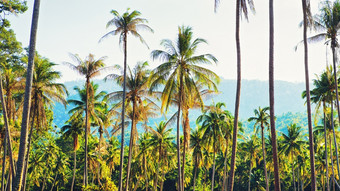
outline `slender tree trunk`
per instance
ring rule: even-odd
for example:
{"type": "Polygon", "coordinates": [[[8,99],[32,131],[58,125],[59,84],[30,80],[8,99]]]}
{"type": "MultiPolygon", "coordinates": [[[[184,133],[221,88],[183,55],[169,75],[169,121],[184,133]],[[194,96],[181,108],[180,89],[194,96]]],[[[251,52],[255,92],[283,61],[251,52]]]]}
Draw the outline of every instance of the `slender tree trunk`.
{"type": "MultiPolygon", "coordinates": [[[[329,136],[330,144],[330,155],[332,170],[332,177],[333,187],[333,191],[335,191],[335,178],[333,177],[335,177],[334,173],[335,175],[334,171],[333,158],[332,145],[332,141],[331,136],[329,136]]],[[[333,123],[332,124],[333,126],[333,123]]]]}
{"type": "Polygon", "coordinates": [[[269,28],[270,26],[269,32],[270,36],[269,49],[269,87],[270,109],[270,117],[272,144],[273,155],[274,169],[275,187],[275,191],[280,191],[280,185],[279,168],[277,152],[277,146],[276,133],[275,122],[274,101],[274,15],[273,0],[269,0],[269,28]]]}
{"type": "MultiPolygon", "coordinates": [[[[332,39],[332,44],[331,49],[332,47],[333,61],[333,68],[335,83],[336,97],[336,101],[337,111],[339,119],[340,121],[340,113],[339,100],[338,87],[337,74],[336,57],[336,51],[335,53],[336,42],[333,40],[332,39]]],[[[338,149],[336,139],[334,133],[334,143],[336,154],[337,165],[338,175],[340,178],[340,169],[339,164],[338,149]]],[[[333,129],[333,134],[334,132],[334,127],[333,129]]]]}
{"type": "Polygon", "coordinates": [[[130,140],[129,146],[128,161],[127,171],[126,186],[126,191],[128,191],[130,178],[131,164],[133,148],[134,144],[133,145],[134,136],[135,124],[136,123],[135,120],[136,104],[137,104],[135,98],[133,98],[133,114],[131,127],[130,140]]]}
{"type": "Polygon", "coordinates": [[[17,171],[13,186],[15,191],[20,191],[22,184],[22,180],[24,172],[25,156],[27,147],[28,131],[28,127],[30,112],[31,100],[30,102],[31,95],[34,64],[35,49],[38,23],[39,12],[40,4],[40,0],[34,0],[34,4],[32,20],[30,39],[29,51],[28,66],[27,71],[25,91],[23,111],[22,120],[21,132],[20,141],[19,151],[17,165],[17,171]]]}
{"type": "Polygon", "coordinates": [[[197,161],[195,161],[194,173],[193,186],[193,191],[195,191],[196,180],[197,172],[198,164],[197,166],[197,161]]]}
{"type": "Polygon", "coordinates": [[[190,129],[191,131],[189,120],[189,111],[186,107],[185,109],[186,111],[184,112],[183,110],[183,115],[185,112],[184,119],[183,131],[184,143],[183,155],[182,166],[182,182],[183,188],[182,186],[182,191],[184,191],[184,187],[185,171],[186,153],[186,151],[190,143],[190,129]]]}
{"type": "Polygon", "coordinates": [[[309,80],[308,59],[308,54],[307,33],[307,7],[306,0],[302,0],[303,14],[303,20],[304,20],[303,24],[304,28],[303,32],[304,46],[304,55],[305,75],[306,92],[307,106],[307,114],[308,120],[309,140],[310,159],[311,175],[311,190],[313,191],[317,190],[316,183],[315,161],[314,151],[313,132],[311,116],[311,110],[310,95],[309,80]]]}
{"type": "Polygon", "coordinates": [[[240,27],[240,0],[236,0],[236,25],[235,34],[237,53],[237,83],[236,92],[235,107],[234,120],[233,139],[232,148],[231,163],[230,176],[229,191],[233,191],[234,183],[236,157],[237,143],[238,123],[239,107],[240,103],[241,85],[241,58],[240,37],[239,31],[240,27]]]}
{"type": "Polygon", "coordinates": [[[178,106],[177,119],[177,153],[178,177],[178,191],[180,191],[182,190],[182,186],[185,187],[182,185],[181,170],[180,152],[180,115],[182,99],[183,82],[182,75],[180,77],[180,83],[179,100],[178,106]]]}
{"type": "Polygon", "coordinates": [[[158,182],[159,170],[159,164],[161,161],[161,146],[160,144],[159,153],[159,161],[157,162],[157,166],[155,178],[154,190],[156,191],[157,189],[158,182]]]}
{"type": "Polygon", "coordinates": [[[300,191],[300,171],[299,173],[300,169],[298,166],[298,170],[297,173],[298,171],[297,175],[298,177],[297,184],[297,190],[300,191]]]}
{"type": "Polygon", "coordinates": [[[43,179],[43,184],[41,190],[42,191],[44,191],[45,186],[47,178],[45,176],[43,179]]]}
{"type": "Polygon", "coordinates": [[[147,172],[146,159],[144,155],[143,158],[144,172],[145,180],[146,184],[145,182],[146,186],[146,191],[148,191],[148,179],[147,172]]]}
{"type": "Polygon", "coordinates": [[[126,78],[127,60],[127,32],[124,32],[124,72],[123,89],[122,112],[121,116],[122,120],[121,119],[122,124],[121,131],[121,147],[120,164],[119,183],[119,190],[117,191],[122,191],[123,189],[122,184],[123,186],[123,172],[124,154],[124,132],[125,126],[124,128],[125,118],[125,108],[126,90],[126,78]]]}
{"type": "Polygon", "coordinates": [[[216,152],[215,147],[215,142],[213,146],[214,147],[213,151],[214,149],[213,158],[213,167],[212,178],[212,182],[211,185],[212,183],[211,191],[215,190],[214,189],[214,184],[215,170],[215,160],[216,162],[215,155],[216,152]]]}
{"type": "Polygon", "coordinates": [[[7,139],[8,144],[8,149],[9,153],[8,153],[10,158],[10,162],[11,168],[14,169],[14,170],[12,170],[12,175],[14,180],[15,174],[14,162],[13,157],[12,147],[11,140],[11,133],[8,120],[7,110],[5,101],[3,92],[3,88],[1,74],[0,76],[0,97],[2,105],[3,113],[4,122],[5,128],[5,138],[3,139],[7,139]]]}
{"type": "Polygon", "coordinates": [[[85,126],[85,156],[84,173],[84,186],[87,187],[88,183],[88,135],[90,130],[89,107],[89,95],[90,81],[89,77],[86,77],[86,107],[85,126]]]}
{"type": "Polygon", "coordinates": [[[267,173],[266,162],[266,157],[265,144],[264,131],[264,127],[262,123],[261,126],[261,131],[262,147],[263,160],[264,164],[264,170],[266,185],[266,191],[269,191],[269,185],[267,173]]]}
{"type": "Polygon", "coordinates": [[[203,191],[207,190],[206,189],[206,176],[207,172],[205,172],[204,179],[203,191]]]}
{"type": "Polygon", "coordinates": [[[227,176],[226,178],[227,174],[227,158],[228,150],[229,142],[227,137],[226,140],[226,147],[225,151],[224,166],[223,179],[222,186],[222,190],[225,191],[226,191],[227,187],[227,176]]]}
{"type": "Polygon", "coordinates": [[[7,150],[6,145],[7,147],[6,139],[7,141],[6,134],[7,133],[4,133],[3,140],[3,148],[4,148],[2,168],[2,176],[1,191],[5,191],[5,181],[6,165],[6,156],[7,150]]]}
{"type": "Polygon", "coordinates": [[[249,176],[248,187],[248,191],[252,190],[251,189],[251,176],[252,164],[251,157],[250,159],[250,163],[249,176]]]}
{"type": "Polygon", "coordinates": [[[136,191],[139,186],[139,185],[141,178],[142,177],[140,177],[137,182],[135,187],[134,187],[133,191],[136,191]]]}
{"type": "Polygon", "coordinates": [[[325,115],[326,104],[324,100],[323,102],[323,106],[324,122],[324,131],[325,147],[325,154],[326,170],[326,179],[327,187],[327,191],[330,191],[329,178],[328,164],[328,160],[327,145],[327,136],[326,121],[326,113],[325,115]]]}
{"type": "Polygon", "coordinates": [[[71,187],[71,191],[75,190],[74,189],[74,185],[76,172],[76,150],[74,150],[74,160],[73,175],[71,187]]]}
{"type": "Polygon", "coordinates": [[[9,170],[8,179],[7,177],[7,182],[6,191],[12,191],[12,178],[13,176],[12,175],[13,171],[12,173],[12,169],[10,166],[9,170]]]}
{"type": "MultiPolygon", "coordinates": [[[[24,173],[22,185],[23,185],[21,190],[24,191],[26,190],[26,182],[28,171],[29,160],[31,144],[32,140],[33,130],[34,125],[34,121],[36,117],[37,111],[37,95],[35,94],[34,96],[35,104],[33,112],[32,120],[31,123],[30,132],[29,136],[28,141],[27,151],[25,160],[24,173]]],[[[38,118],[37,116],[37,120],[38,122],[38,118]]]]}
{"type": "Polygon", "coordinates": [[[164,180],[163,182],[164,178],[165,180],[165,175],[164,168],[162,168],[162,176],[163,180],[161,182],[160,187],[160,191],[163,191],[164,180]]]}

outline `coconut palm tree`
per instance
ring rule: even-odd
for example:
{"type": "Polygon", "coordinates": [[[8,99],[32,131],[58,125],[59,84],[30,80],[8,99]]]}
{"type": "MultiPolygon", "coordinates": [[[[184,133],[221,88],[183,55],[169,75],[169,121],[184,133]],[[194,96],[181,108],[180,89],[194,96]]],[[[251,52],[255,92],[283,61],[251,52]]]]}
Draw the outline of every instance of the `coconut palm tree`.
{"type": "MultiPolygon", "coordinates": [[[[139,110],[144,108],[138,105],[143,105],[143,100],[156,106],[156,104],[150,99],[152,95],[148,92],[148,80],[150,72],[147,68],[148,64],[147,62],[139,62],[132,70],[128,66],[128,74],[125,79],[126,81],[126,105],[131,104],[132,110],[131,117],[131,128],[130,139],[128,160],[127,171],[127,180],[126,187],[128,187],[129,180],[131,167],[131,161],[133,150],[138,138],[136,125],[142,118],[143,113],[145,113],[148,111],[139,110]],[[139,109],[137,112],[137,107],[139,109]]],[[[117,91],[110,93],[106,96],[109,101],[115,101],[120,100],[123,96],[124,92],[120,91],[117,91]]],[[[124,75],[109,74],[105,79],[112,79],[116,81],[120,86],[124,86],[124,75]]],[[[123,105],[121,101],[119,104],[123,105]]]]}
{"type": "Polygon", "coordinates": [[[192,151],[193,158],[194,164],[194,170],[193,187],[193,191],[195,191],[197,171],[197,169],[203,165],[202,163],[203,159],[203,152],[205,148],[204,146],[203,139],[203,131],[199,130],[200,129],[196,129],[191,133],[191,137],[190,148],[192,151]]]}
{"type": "Polygon", "coordinates": [[[206,144],[208,145],[212,145],[213,149],[213,158],[212,185],[211,190],[213,191],[214,187],[215,166],[215,157],[216,153],[220,150],[220,144],[216,144],[222,142],[224,138],[224,137],[222,133],[223,132],[222,128],[226,128],[228,126],[228,122],[229,122],[225,113],[220,112],[212,110],[213,111],[207,112],[206,112],[198,117],[196,123],[202,123],[201,127],[203,132],[203,138],[206,144]]]}
{"type": "MultiPolygon", "coordinates": [[[[46,108],[52,109],[55,102],[62,103],[66,108],[66,98],[65,98],[68,93],[66,88],[63,84],[55,82],[61,78],[61,72],[54,71],[53,67],[57,65],[53,63],[47,59],[42,57],[37,54],[34,59],[35,65],[33,77],[32,91],[31,118],[31,126],[30,133],[28,139],[28,145],[26,157],[28,159],[30,154],[30,150],[32,139],[33,129],[34,125],[37,132],[46,131],[48,127],[47,126],[46,108]]],[[[28,164],[29,160],[26,160],[24,169],[26,173],[23,178],[23,189],[27,188],[26,187],[26,180],[27,176],[28,164]]]]}
{"type": "MultiPolygon", "coordinates": [[[[261,108],[260,106],[257,111],[256,108],[254,111],[255,117],[251,117],[247,120],[250,121],[255,121],[254,127],[259,126],[261,127],[261,133],[262,147],[262,151],[264,166],[264,170],[266,185],[266,190],[269,191],[269,185],[267,173],[266,160],[266,156],[264,132],[264,128],[267,127],[268,129],[269,125],[270,116],[267,112],[269,109],[269,107],[261,108]]],[[[256,132],[258,132],[258,128],[256,128],[256,132]]]]}
{"type": "Polygon", "coordinates": [[[78,138],[83,132],[84,124],[83,119],[81,115],[77,115],[79,116],[75,118],[71,120],[71,118],[68,122],[68,124],[62,127],[61,130],[63,132],[63,136],[66,138],[71,137],[73,140],[73,150],[74,156],[73,154],[74,159],[73,168],[73,176],[72,180],[71,189],[69,190],[73,191],[74,187],[75,176],[76,172],[76,151],[77,151],[79,147],[79,143],[78,138]]]}
{"type": "Polygon", "coordinates": [[[286,127],[288,131],[287,134],[282,133],[283,140],[282,138],[281,143],[281,145],[280,154],[284,154],[288,157],[291,162],[292,171],[293,175],[293,180],[294,190],[296,190],[295,172],[294,163],[298,154],[304,149],[306,142],[302,139],[304,139],[304,135],[302,134],[302,130],[300,126],[297,126],[296,124],[292,124],[286,127]]]}
{"type": "Polygon", "coordinates": [[[91,104],[89,101],[89,95],[91,94],[90,83],[92,82],[90,82],[93,77],[99,76],[105,65],[104,62],[105,57],[102,57],[98,59],[95,59],[94,55],[90,54],[83,60],[76,54],[70,54],[70,56],[74,61],[76,63],[75,65],[71,63],[67,62],[65,64],[67,65],[73,70],[77,72],[81,75],[85,77],[86,83],[85,81],[86,91],[86,96],[85,103],[86,101],[85,114],[85,166],[84,171],[85,169],[84,183],[85,187],[87,186],[88,182],[88,162],[87,158],[88,146],[88,132],[90,131],[89,112],[89,104],[91,104]]]}
{"type": "Polygon", "coordinates": [[[274,100],[274,15],[273,0],[269,0],[269,53],[269,92],[270,114],[270,121],[271,131],[272,151],[274,167],[275,189],[275,191],[280,191],[280,183],[279,170],[279,166],[277,152],[277,143],[276,132],[275,121],[274,100]]]}
{"type": "MultiPolygon", "coordinates": [[[[24,174],[25,158],[27,147],[28,128],[30,109],[31,93],[33,76],[34,62],[35,50],[37,31],[39,14],[40,4],[40,0],[34,0],[33,14],[32,19],[29,50],[28,66],[27,71],[25,91],[23,111],[21,131],[20,142],[18,158],[16,172],[16,177],[14,180],[13,187],[14,191],[18,191],[21,190],[22,182],[24,174]]],[[[14,173],[14,169],[13,170],[14,173]]]]}
{"type": "MultiPolygon", "coordinates": [[[[238,125],[239,109],[240,102],[241,88],[241,56],[240,35],[240,19],[243,12],[244,17],[248,20],[248,11],[249,9],[255,12],[255,10],[253,0],[247,0],[249,1],[241,0],[236,0],[236,17],[235,38],[236,42],[237,62],[237,78],[236,97],[235,102],[234,123],[233,133],[232,154],[231,159],[230,180],[229,189],[227,190],[233,190],[234,184],[235,169],[237,142],[238,125]]],[[[220,0],[215,0],[215,4],[220,0]]]]}
{"type": "Polygon", "coordinates": [[[178,28],[179,31],[178,36],[175,42],[167,39],[162,41],[161,43],[166,49],[165,51],[161,50],[156,50],[152,51],[151,55],[153,59],[159,59],[165,62],[155,69],[154,69],[150,78],[151,79],[150,86],[150,91],[155,90],[161,84],[165,84],[161,97],[162,101],[161,107],[162,111],[167,111],[175,95],[179,97],[179,101],[177,113],[177,140],[178,174],[178,182],[179,191],[183,189],[181,168],[180,161],[180,118],[180,114],[182,105],[185,101],[186,97],[185,92],[193,92],[201,100],[199,92],[194,79],[198,79],[202,84],[210,88],[217,89],[216,84],[218,81],[218,76],[210,70],[204,68],[199,64],[211,64],[212,62],[218,62],[216,58],[210,54],[195,55],[198,45],[206,42],[206,40],[199,38],[193,40],[193,33],[191,27],[182,26],[178,28]]]}
{"type": "MultiPolygon", "coordinates": [[[[105,38],[112,35],[119,35],[119,44],[123,43],[124,55],[123,90],[123,99],[122,103],[125,103],[126,85],[126,81],[127,59],[127,38],[129,33],[136,37],[144,44],[146,44],[144,40],[140,34],[139,35],[139,30],[146,30],[152,32],[154,31],[146,24],[147,20],[143,18],[140,18],[141,13],[135,10],[130,13],[129,9],[121,15],[115,10],[110,11],[115,17],[107,23],[106,27],[114,27],[114,30],[111,31],[104,35],[101,39],[105,38]]],[[[123,168],[123,164],[124,142],[124,127],[122,127],[121,153],[121,157],[119,185],[119,191],[122,191],[123,187],[122,188],[123,173],[122,175],[123,168]]],[[[122,120],[121,120],[123,125],[125,122],[124,118],[125,112],[125,104],[123,104],[121,116],[122,120]]],[[[128,189],[128,180],[127,182],[126,189],[128,189]]]]}

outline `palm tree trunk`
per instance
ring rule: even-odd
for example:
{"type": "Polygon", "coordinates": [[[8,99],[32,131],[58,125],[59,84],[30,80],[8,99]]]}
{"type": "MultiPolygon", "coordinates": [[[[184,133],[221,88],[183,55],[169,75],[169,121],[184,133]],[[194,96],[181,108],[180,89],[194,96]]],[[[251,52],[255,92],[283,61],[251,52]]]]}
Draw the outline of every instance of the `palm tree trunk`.
{"type": "MultiPolygon", "coordinates": [[[[26,190],[26,182],[28,171],[29,160],[30,152],[31,145],[33,132],[34,122],[37,112],[37,106],[36,108],[37,102],[36,95],[34,95],[35,105],[33,112],[33,114],[31,124],[30,132],[28,141],[28,145],[26,157],[25,161],[24,172],[26,173],[24,173],[22,185],[23,185],[21,190],[24,191],[26,190]]],[[[37,116],[37,120],[38,122],[38,118],[37,116]]]]}
{"type": "MultiPolygon", "coordinates": [[[[292,160],[292,173],[293,181],[293,185],[294,191],[296,191],[296,187],[295,176],[295,172],[293,171],[295,171],[294,167],[294,163],[292,160]]],[[[294,159],[294,154],[293,156],[293,161],[294,159]]]]}
{"type": "Polygon", "coordinates": [[[146,191],[148,191],[148,186],[149,186],[147,174],[147,169],[145,156],[143,156],[143,158],[144,172],[145,180],[146,184],[145,182],[146,186],[146,191]]]}
{"type": "Polygon", "coordinates": [[[300,168],[298,166],[298,170],[297,173],[298,171],[297,176],[298,176],[297,179],[297,190],[300,191],[300,171],[299,173],[300,168]]]}
{"type": "Polygon", "coordinates": [[[235,102],[234,123],[233,136],[232,151],[231,160],[230,179],[229,190],[232,191],[234,186],[235,167],[236,157],[237,142],[238,124],[239,107],[240,103],[241,85],[241,58],[240,37],[239,31],[240,25],[240,0],[236,0],[236,23],[235,36],[237,52],[237,78],[236,97],[235,102]]]}
{"type": "Polygon", "coordinates": [[[75,178],[76,170],[76,150],[74,150],[74,160],[73,175],[71,187],[71,191],[73,191],[74,187],[75,178]]]}
{"type": "Polygon", "coordinates": [[[279,168],[277,152],[277,146],[276,133],[275,122],[274,101],[274,15],[273,0],[269,0],[269,32],[270,36],[269,49],[269,86],[270,108],[270,117],[272,144],[273,155],[274,169],[275,187],[275,191],[280,191],[280,185],[279,168]]]}
{"type": "Polygon", "coordinates": [[[13,168],[9,167],[9,171],[7,180],[6,191],[12,191],[12,176],[13,178],[12,173],[12,169],[13,168]]]}
{"type": "Polygon", "coordinates": [[[0,76],[0,97],[2,105],[3,113],[4,122],[5,128],[5,135],[4,139],[7,139],[8,144],[8,148],[10,160],[10,164],[13,170],[12,169],[13,174],[12,172],[13,180],[15,176],[15,171],[14,164],[12,148],[11,139],[11,132],[9,126],[7,111],[6,105],[3,92],[3,88],[1,74],[0,76]]]}
{"type": "Polygon", "coordinates": [[[89,113],[89,93],[90,81],[88,76],[86,79],[86,107],[85,126],[85,156],[84,173],[84,180],[83,182],[85,187],[87,187],[88,183],[88,134],[90,130],[89,113]]]}
{"type": "Polygon", "coordinates": [[[32,21],[30,38],[29,53],[26,81],[24,101],[22,120],[21,131],[19,151],[17,165],[17,170],[16,177],[13,184],[14,191],[18,191],[21,189],[23,176],[24,172],[25,157],[27,144],[28,134],[28,127],[31,101],[30,101],[32,89],[32,84],[34,65],[35,48],[36,42],[36,38],[38,23],[39,12],[40,4],[40,0],[34,0],[34,4],[32,21]]]}
{"type": "Polygon", "coordinates": [[[223,179],[222,186],[222,190],[225,191],[226,191],[227,187],[227,176],[226,178],[227,174],[227,158],[228,150],[229,142],[227,137],[226,140],[226,147],[225,151],[224,166],[223,179]]]}
{"type": "Polygon", "coordinates": [[[45,186],[47,178],[45,176],[43,179],[43,184],[41,190],[42,191],[44,191],[45,186]]]}
{"type": "Polygon", "coordinates": [[[177,156],[178,180],[178,191],[182,191],[182,183],[181,172],[180,149],[180,115],[182,99],[183,87],[182,75],[181,75],[180,79],[180,83],[179,100],[178,106],[177,119],[177,156]]]}
{"type": "Polygon", "coordinates": [[[165,180],[165,175],[164,168],[162,168],[162,176],[163,180],[161,182],[160,187],[160,191],[163,191],[164,180],[163,182],[164,178],[165,180]]]}
{"type": "Polygon", "coordinates": [[[184,112],[183,110],[183,114],[185,113],[184,117],[183,132],[184,138],[183,151],[182,172],[182,182],[183,188],[182,186],[182,191],[184,191],[184,183],[185,171],[186,151],[188,146],[190,142],[190,129],[189,116],[189,112],[187,108],[185,108],[186,111],[184,112]]]}
{"type": "MultiPolygon", "coordinates": [[[[336,101],[337,111],[339,119],[340,121],[340,111],[339,102],[338,85],[337,73],[336,60],[336,53],[335,51],[336,43],[332,38],[332,44],[331,49],[332,47],[333,61],[333,68],[335,83],[336,97],[336,101]]],[[[338,175],[340,178],[340,169],[339,164],[338,149],[337,144],[334,132],[334,128],[333,127],[334,141],[335,149],[336,153],[337,165],[338,175]]]]}
{"type": "Polygon", "coordinates": [[[135,128],[135,120],[136,104],[137,104],[135,99],[133,99],[133,105],[132,122],[131,126],[130,141],[129,145],[128,162],[127,170],[126,187],[126,191],[128,191],[130,178],[131,163],[133,148],[134,132],[135,128]]]}
{"type": "Polygon", "coordinates": [[[332,169],[332,178],[333,186],[333,190],[335,190],[335,182],[334,173],[335,175],[334,171],[333,158],[332,145],[332,141],[331,136],[329,136],[330,144],[330,157],[332,169]]]}
{"type": "Polygon", "coordinates": [[[212,182],[211,185],[212,183],[211,191],[215,190],[214,189],[214,184],[215,170],[215,160],[216,162],[215,157],[216,152],[215,147],[215,142],[213,146],[214,147],[213,151],[214,149],[213,158],[213,165],[212,178],[212,182]]]}
{"type": "Polygon", "coordinates": [[[269,191],[269,185],[267,173],[266,162],[266,154],[265,147],[264,132],[264,127],[262,123],[261,126],[261,131],[262,147],[263,160],[264,164],[264,170],[266,185],[266,191],[269,191]]]}
{"type": "Polygon", "coordinates": [[[158,191],[157,190],[158,179],[159,173],[159,164],[161,161],[161,146],[160,144],[159,153],[159,161],[157,162],[157,166],[155,178],[154,190],[158,191]]]}
{"type": "Polygon", "coordinates": [[[121,130],[121,149],[120,160],[120,164],[119,183],[119,190],[117,191],[122,191],[123,189],[122,184],[123,186],[123,172],[124,154],[124,135],[125,112],[125,108],[126,90],[126,78],[127,60],[127,32],[124,32],[124,72],[123,89],[123,93],[122,108],[122,112],[121,116],[122,120],[121,121],[122,125],[121,130]]]}
{"type": "Polygon", "coordinates": [[[252,190],[251,189],[251,176],[252,164],[251,157],[250,159],[250,163],[249,176],[248,187],[248,191],[252,190]]]}
{"type": "Polygon", "coordinates": [[[206,189],[206,178],[207,172],[205,172],[204,175],[204,180],[203,191],[207,190],[206,189]]]}
{"type": "Polygon", "coordinates": [[[304,20],[303,24],[304,28],[303,32],[304,46],[304,54],[305,74],[306,93],[307,105],[308,124],[309,136],[309,148],[310,152],[311,182],[311,190],[314,191],[317,189],[316,184],[315,164],[314,147],[313,136],[313,132],[311,116],[311,110],[310,95],[309,80],[308,59],[308,54],[307,33],[307,9],[306,0],[302,0],[303,14],[303,20],[304,20]]]}
{"type": "Polygon", "coordinates": [[[3,147],[4,149],[3,154],[2,173],[1,191],[5,191],[5,180],[6,164],[6,158],[7,148],[6,149],[7,144],[6,141],[7,139],[5,134],[3,137],[3,147]]]}
{"type": "Polygon", "coordinates": [[[198,164],[197,166],[197,161],[195,161],[194,172],[193,186],[193,191],[195,191],[196,180],[197,172],[198,164]]]}
{"type": "Polygon", "coordinates": [[[139,186],[139,185],[141,178],[142,177],[140,177],[137,182],[135,187],[134,187],[133,191],[136,191],[139,186]]]}
{"type": "Polygon", "coordinates": [[[327,136],[326,121],[326,113],[325,115],[326,104],[324,100],[323,102],[323,106],[324,122],[324,131],[325,147],[325,154],[326,170],[326,179],[327,187],[327,191],[330,191],[329,178],[328,164],[328,160],[327,145],[327,136]]]}

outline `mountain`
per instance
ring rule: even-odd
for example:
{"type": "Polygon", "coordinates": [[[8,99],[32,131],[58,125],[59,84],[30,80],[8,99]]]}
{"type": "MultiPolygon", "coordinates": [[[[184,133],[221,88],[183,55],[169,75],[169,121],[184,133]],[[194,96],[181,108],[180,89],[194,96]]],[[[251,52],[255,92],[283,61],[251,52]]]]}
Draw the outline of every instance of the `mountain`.
{"type": "MultiPolygon", "coordinates": [[[[304,105],[304,101],[301,97],[301,94],[305,87],[304,83],[295,83],[283,81],[275,81],[275,113],[277,117],[277,123],[278,129],[283,128],[283,126],[288,124],[289,120],[298,119],[302,120],[301,125],[306,124],[306,119],[304,114],[306,110],[306,106],[304,105]]],[[[240,108],[240,119],[248,129],[252,128],[252,124],[245,122],[249,117],[254,115],[254,108],[269,106],[268,83],[267,81],[252,80],[242,80],[240,108]]],[[[230,80],[222,79],[218,87],[220,93],[205,102],[208,105],[212,103],[222,102],[226,103],[227,109],[233,113],[234,111],[235,98],[236,84],[236,80],[230,80]]],[[[54,108],[54,123],[59,127],[63,126],[65,122],[69,117],[67,111],[70,109],[69,105],[66,110],[61,104],[57,103],[54,108]]],[[[99,91],[103,91],[110,92],[120,90],[120,89],[113,81],[94,80],[95,83],[99,84],[99,91]]],[[[72,89],[76,86],[82,87],[85,83],[82,81],[73,81],[64,83],[70,93],[68,99],[73,98],[71,99],[77,98],[76,92],[72,89]]],[[[194,127],[197,116],[201,114],[201,111],[197,110],[192,110],[190,113],[190,122],[192,127],[194,127]]],[[[149,123],[154,125],[154,121],[158,121],[162,119],[155,119],[149,123]]]]}

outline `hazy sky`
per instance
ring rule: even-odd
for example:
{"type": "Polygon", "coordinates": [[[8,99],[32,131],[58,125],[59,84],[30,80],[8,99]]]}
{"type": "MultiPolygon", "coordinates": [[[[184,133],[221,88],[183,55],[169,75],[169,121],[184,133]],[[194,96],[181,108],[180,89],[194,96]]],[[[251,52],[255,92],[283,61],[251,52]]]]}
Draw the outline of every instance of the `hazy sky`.
{"type": "MultiPolygon", "coordinates": [[[[118,43],[118,36],[112,36],[99,43],[99,39],[113,28],[106,29],[106,24],[113,16],[110,12],[113,8],[122,14],[127,8],[140,11],[143,18],[148,19],[150,27],[154,29],[154,34],[144,31],[140,32],[151,49],[149,49],[133,36],[128,37],[128,65],[133,66],[139,61],[144,61],[148,60],[152,69],[160,63],[150,60],[150,51],[162,48],[159,44],[162,39],[169,39],[174,40],[178,31],[177,27],[181,25],[188,25],[193,27],[194,36],[206,39],[209,44],[201,47],[198,53],[210,53],[216,56],[219,61],[217,65],[208,66],[219,75],[227,79],[236,79],[235,21],[235,0],[221,0],[217,13],[213,12],[213,0],[88,0],[42,0],[41,4],[38,30],[37,47],[38,52],[60,66],[55,68],[63,73],[63,82],[81,78],[61,63],[66,62],[72,62],[68,53],[79,54],[81,58],[85,58],[89,53],[93,53],[97,58],[107,55],[106,65],[123,64],[123,52],[118,43]]],[[[296,82],[304,82],[303,45],[295,53],[294,48],[297,43],[302,40],[302,29],[297,26],[302,20],[301,1],[293,0],[274,0],[275,28],[275,79],[296,82]]],[[[268,41],[269,35],[268,0],[254,0],[256,11],[256,15],[250,15],[249,22],[243,20],[241,26],[242,74],[242,79],[251,79],[268,80],[268,41]]],[[[24,47],[28,46],[33,4],[32,0],[28,2],[29,9],[25,14],[10,18],[13,28],[17,35],[17,39],[22,42],[24,47]]],[[[313,78],[323,70],[326,64],[326,47],[321,43],[309,45],[310,77],[313,78]]],[[[318,13],[319,7],[317,0],[311,0],[313,14],[318,13]]]]}

